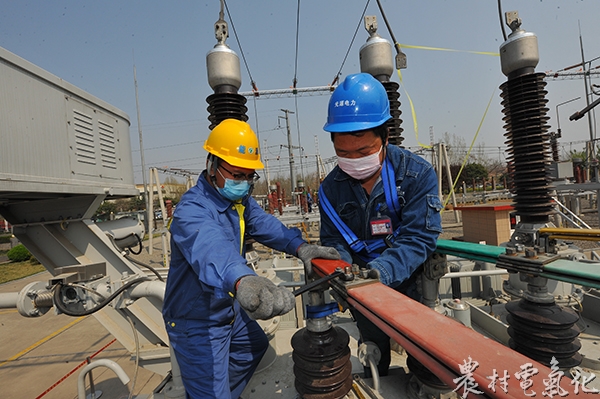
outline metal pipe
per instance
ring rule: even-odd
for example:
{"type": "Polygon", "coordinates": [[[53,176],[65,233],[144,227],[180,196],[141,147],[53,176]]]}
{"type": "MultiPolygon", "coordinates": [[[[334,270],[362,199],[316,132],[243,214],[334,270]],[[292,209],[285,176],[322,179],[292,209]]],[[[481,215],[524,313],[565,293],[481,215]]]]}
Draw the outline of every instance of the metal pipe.
{"type": "Polygon", "coordinates": [[[18,299],[19,293],[17,292],[12,292],[8,293],[0,293],[0,308],[16,308],[17,306],[18,299]]]}
{"type": "Polygon", "coordinates": [[[171,399],[180,399],[186,397],[186,392],[182,380],[180,369],[176,358],[175,353],[172,347],[170,347],[171,369],[172,384],[169,388],[165,393],[165,397],[171,399]]]}
{"type": "Polygon", "coordinates": [[[489,270],[478,270],[458,272],[454,272],[448,273],[441,277],[442,279],[468,277],[488,276],[495,275],[501,275],[508,274],[507,270],[503,269],[493,269],[489,270]]]}
{"type": "Polygon", "coordinates": [[[380,381],[379,372],[376,364],[373,358],[374,357],[370,355],[366,358],[368,358],[369,365],[371,370],[373,381],[373,385],[374,389],[376,392],[380,392],[380,381]]]}
{"type": "Polygon", "coordinates": [[[570,100],[560,103],[556,105],[557,123],[557,132],[559,135],[560,137],[561,133],[560,120],[559,118],[558,107],[566,104],[576,100],[580,99],[580,97],[577,97],[570,100]]]}
{"type": "Polygon", "coordinates": [[[85,366],[80,373],[78,377],[78,399],[86,399],[85,376],[93,369],[99,367],[106,367],[113,371],[119,378],[124,385],[126,385],[129,383],[130,379],[123,369],[115,362],[111,360],[105,359],[99,359],[85,366]]]}
{"type": "MultiPolygon", "coordinates": [[[[560,202],[557,198],[553,197],[553,199],[557,205],[558,207],[563,209],[578,222],[582,224],[585,228],[590,229],[592,228],[587,224],[580,218],[576,215],[568,208],[560,202]]],[[[576,225],[573,221],[564,214],[557,209],[557,212],[561,213],[565,218],[573,224],[576,225]]],[[[578,228],[582,228],[580,227],[578,226],[578,228]]]]}
{"type": "Polygon", "coordinates": [[[131,289],[130,294],[131,299],[137,299],[145,297],[153,297],[163,301],[164,299],[166,284],[165,282],[154,280],[156,281],[148,281],[142,282],[136,285],[131,289]]]}
{"type": "Polygon", "coordinates": [[[551,237],[569,238],[577,240],[587,240],[600,241],[600,229],[584,229],[562,228],[556,228],[544,227],[539,229],[539,234],[547,234],[551,237]]]}

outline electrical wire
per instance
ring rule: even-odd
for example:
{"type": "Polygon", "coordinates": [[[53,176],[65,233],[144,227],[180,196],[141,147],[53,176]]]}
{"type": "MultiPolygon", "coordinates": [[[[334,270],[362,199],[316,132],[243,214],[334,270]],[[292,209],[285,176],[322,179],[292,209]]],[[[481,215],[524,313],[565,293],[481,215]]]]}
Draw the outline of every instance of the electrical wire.
{"type": "Polygon", "coordinates": [[[137,235],[134,233],[130,233],[135,236],[138,242],[139,249],[136,253],[132,248],[133,247],[128,247],[129,251],[135,255],[139,255],[142,251],[143,247],[142,239],[137,235]]]}
{"type": "MultiPolygon", "coordinates": [[[[151,266],[135,259],[131,257],[117,245],[115,240],[113,236],[109,234],[106,234],[117,251],[122,254],[125,258],[138,265],[146,268],[155,274],[159,280],[164,282],[164,280],[158,271],[151,266]]],[[[141,253],[142,243],[141,238],[136,235],[139,241],[140,245],[140,252],[136,253],[132,251],[132,253],[137,254],[141,253]]],[[[128,249],[131,251],[131,248],[128,249]]]]}
{"type": "Polygon", "coordinates": [[[152,272],[160,281],[164,282],[165,280],[156,269],[151,266],[144,263],[128,255],[125,255],[125,258],[131,261],[137,265],[144,267],[152,272]]]}
{"type": "Polygon", "coordinates": [[[398,42],[397,42],[393,33],[390,25],[388,21],[385,13],[380,2],[380,0],[377,0],[378,7],[381,13],[391,38],[398,54],[401,53],[400,46],[398,42]]]}
{"type": "MultiPolygon", "coordinates": [[[[294,76],[293,81],[293,88],[296,89],[297,85],[298,56],[299,48],[299,34],[300,12],[300,0],[298,0],[296,23],[295,64],[294,76]]],[[[298,141],[298,145],[300,149],[300,165],[301,171],[302,181],[305,181],[304,167],[302,158],[303,152],[303,147],[301,143],[301,139],[299,119],[299,115],[297,95],[294,96],[295,112],[295,116],[297,129],[298,141]]]]}
{"type": "MultiPolygon", "coordinates": [[[[257,105],[257,101],[256,97],[258,96],[253,96],[254,109],[255,119],[255,130],[257,137],[258,142],[260,147],[260,133],[258,118],[257,105]]],[[[260,151],[260,155],[261,159],[265,159],[263,157],[262,151],[265,150],[261,148],[260,151]]],[[[260,173],[264,176],[266,175],[266,171],[263,169],[260,173]]]]}
{"type": "Polygon", "coordinates": [[[106,297],[96,291],[95,290],[83,285],[71,283],[67,284],[68,287],[74,287],[79,288],[83,290],[87,291],[96,295],[102,300],[106,300],[106,297]]]}
{"type": "Polygon", "coordinates": [[[568,295],[569,302],[566,304],[578,314],[579,318],[576,323],[576,324],[580,331],[580,334],[586,331],[588,326],[582,315],[583,309],[583,303],[577,296],[569,294],[571,295],[568,295]],[[575,306],[571,305],[570,304],[571,299],[577,302],[577,309],[575,306]]]}
{"type": "Polygon", "coordinates": [[[135,369],[129,394],[128,399],[132,399],[134,390],[137,380],[138,373],[139,367],[139,362],[140,348],[138,334],[134,324],[130,316],[126,314],[126,317],[130,325],[134,337],[135,347],[135,369]]]}
{"type": "Polygon", "coordinates": [[[357,34],[362,22],[367,9],[370,2],[370,0],[367,0],[367,2],[365,6],[358,24],[351,41],[346,53],[339,70],[333,80],[330,86],[334,86],[339,79],[340,75],[341,77],[341,72],[348,57],[350,51],[352,47],[357,34]]]}
{"type": "MultiPolygon", "coordinates": [[[[144,148],[144,152],[145,151],[168,148],[180,146],[188,146],[194,144],[201,144],[204,142],[202,141],[194,141],[190,142],[176,144],[172,144],[159,146],[147,148],[144,148]]],[[[138,152],[141,150],[137,149],[136,150],[132,150],[132,152],[138,152]]]]}
{"type": "Polygon", "coordinates": [[[124,291],[132,286],[145,281],[150,281],[151,279],[147,277],[141,277],[137,279],[129,281],[118,289],[105,300],[96,306],[94,308],[82,311],[70,311],[63,302],[61,292],[64,286],[63,283],[57,283],[54,288],[54,294],[53,299],[55,305],[59,311],[69,316],[77,317],[90,315],[100,310],[107,305],[124,291]]]}
{"type": "Polygon", "coordinates": [[[293,88],[296,89],[297,85],[297,78],[298,62],[299,40],[299,32],[300,10],[300,0],[298,0],[297,5],[296,27],[295,49],[295,65],[293,83],[293,88]]]}
{"type": "Polygon", "coordinates": [[[226,1],[224,0],[223,1],[229,18],[234,34],[235,38],[241,53],[243,61],[250,79],[253,90],[257,87],[256,86],[249,69],[248,63],[247,62],[238,36],[234,25],[233,20],[226,1]]]}
{"type": "Polygon", "coordinates": [[[502,11],[501,0],[497,0],[499,17],[500,21],[500,24],[504,40],[505,42],[507,39],[507,37],[504,25],[502,18],[502,11]]]}
{"type": "Polygon", "coordinates": [[[124,255],[125,258],[138,265],[146,268],[155,274],[159,280],[163,282],[165,281],[158,271],[151,266],[140,261],[135,259],[128,255],[124,255]]]}

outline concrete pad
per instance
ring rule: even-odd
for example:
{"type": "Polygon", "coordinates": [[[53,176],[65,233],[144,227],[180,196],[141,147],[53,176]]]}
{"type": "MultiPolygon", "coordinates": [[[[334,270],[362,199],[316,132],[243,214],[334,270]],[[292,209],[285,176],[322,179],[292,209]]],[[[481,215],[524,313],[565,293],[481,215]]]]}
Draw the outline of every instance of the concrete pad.
{"type": "MultiPolygon", "coordinates": [[[[135,373],[135,362],[127,351],[108,332],[93,316],[78,318],[54,314],[52,310],[45,315],[37,318],[27,318],[22,316],[14,309],[0,309],[0,381],[2,381],[1,398],[35,398],[54,399],[77,398],[77,378],[88,357],[96,355],[92,360],[109,359],[118,363],[133,381],[135,373]]],[[[92,372],[96,391],[102,391],[102,398],[119,399],[128,397],[132,382],[125,387],[112,371],[105,368],[96,368],[92,372]]],[[[139,367],[133,395],[150,395],[164,377],[139,367]]],[[[45,272],[24,279],[0,285],[0,293],[16,292],[33,281],[46,281],[51,277],[50,273],[45,272]]],[[[89,379],[86,379],[87,393],[90,394],[89,379]]]]}

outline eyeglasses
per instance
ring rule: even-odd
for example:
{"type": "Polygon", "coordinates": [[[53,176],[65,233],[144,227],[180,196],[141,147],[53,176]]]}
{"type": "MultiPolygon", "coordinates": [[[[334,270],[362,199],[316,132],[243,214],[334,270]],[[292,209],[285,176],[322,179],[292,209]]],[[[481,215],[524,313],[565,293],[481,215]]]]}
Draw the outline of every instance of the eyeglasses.
{"type": "Polygon", "coordinates": [[[220,164],[219,167],[226,171],[228,173],[232,176],[234,180],[240,181],[245,180],[252,184],[256,182],[260,179],[260,175],[259,175],[255,172],[253,172],[247,175],[242,173],[234,173],[225,168],[224,166],[220,164]]]}

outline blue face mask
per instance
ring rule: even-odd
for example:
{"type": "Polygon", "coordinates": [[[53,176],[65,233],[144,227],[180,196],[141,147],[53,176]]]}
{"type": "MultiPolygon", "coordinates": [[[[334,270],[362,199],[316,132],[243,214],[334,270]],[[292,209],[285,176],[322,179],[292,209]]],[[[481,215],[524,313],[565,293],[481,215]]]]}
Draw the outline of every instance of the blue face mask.
{"type": "Polygon", "coordinates": [[[219,170],[217,170],[225,180],[224,188],[217,187],[218,192],[225,198],[234,201],[238,200],[246,196],[250,189],[250,183],[246,180],[236,180],[225,178],[223,176],[219,170]]]}

